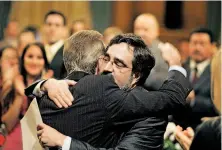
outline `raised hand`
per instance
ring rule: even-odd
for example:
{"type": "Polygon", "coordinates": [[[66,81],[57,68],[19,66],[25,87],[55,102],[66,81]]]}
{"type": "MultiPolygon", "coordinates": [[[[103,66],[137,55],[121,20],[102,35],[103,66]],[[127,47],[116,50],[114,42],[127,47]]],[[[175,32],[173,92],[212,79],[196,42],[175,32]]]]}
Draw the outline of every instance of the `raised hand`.
{"type": "Polygon", "coordinates": [[[16,95],[17,94],[21,96],[24,96],[25,95],[24,92],[25,87],[24,82],[23,76],[21,75],[17,75],[14,80],[14,86],[16,91],[16,95]]]}
{"type": "Polygon", "coordinates": [[[162,44],[164,43],[160,43],[158,46],[160,49],[161,50],[163,59],[169,64],[169,66],[177,65],[181,66],[181,57],[178,51],[172,44],[168,43],[162,44]]]}

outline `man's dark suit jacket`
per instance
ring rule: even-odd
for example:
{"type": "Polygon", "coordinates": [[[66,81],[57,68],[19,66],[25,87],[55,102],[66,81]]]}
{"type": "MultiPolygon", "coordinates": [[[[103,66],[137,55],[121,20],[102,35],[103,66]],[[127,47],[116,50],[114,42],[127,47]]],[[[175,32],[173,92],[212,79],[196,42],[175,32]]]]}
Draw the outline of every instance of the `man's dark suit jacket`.
{"type": "MultiPolygon", "coordinates": [[[[216,113],[215,108],[211,98],[211,69],[210,64],[209,64],[197,80],[192,86],[195,93],[195,101],[193,105],[191,105],[191,114],[189,114],[189,120],[187,124],[189,124],[186,126],[190,126],[195,129],[197,125],[201,123],[201,118],[204,117],[210,117],[215,116],[217,115],[217,111],[216,113]]],[[[191,77],[190,76],[191,71],[190,66],[190,59],[188,59],[188,60],[184,65],[185,70],[186,68],[187,74],[187,78],[191,77]]]]}
{"type": "Polygon", "coordinates": [[[198,126],[196,130],[195,135],[193,139],[192,143],[190,147],[190,150],[198,150],[196,149],[203,150],[221,150],[221,116],[217,117],[216,117],[209,120],[205,121],[198,126]]]}
{"type": "Polygon", "coordinates": [[[54,77],[58,79],[60,79],[64,78],[67,74],[66,75],[66,70],[64,66],[63,57],[63,50],[64,46],[65,45],[61,46],[53,58],[50,64],[50,69],[52,69],[54,73],[54,77]]]}
{"type": "Polygon", "coordinates": [[[167,123],[166,118],[156,117],[148,117],[146,120],[136,123],[129,132],[127,132],[124,136],[118,143],[115,147],[111,148],[97,148],[85,142],[80,141],[75,139],[72,139],[71,143],[70,148],[69,150],[162,150],[163,148],[163,136],[165,132],[167,123]]]}
{"type": "MultiPolygon", "coordinates": [[[[99,76],[89,75],[81,79],[75,86],[70,89],[73,95],[75,100],[72,106],[67,109],[58,109],[56,105],[50,100],[47,95],[43,96],[39,102],[39,106],[43,121],[45,123],[56,129],[60,132],[73,138],[87,142],[93,146],[98,147],[114,147],[118,142],[122,134],[130,130],[133,125],[138,122],[144,120],[148,117],[157,116],[165,116],[171,112],[182,110],[185,104],[185,99],[190,91],[190,87],[185,77],[179,71],[170,71],[168,80],[166,80],[158,92],[149,92],[138,86],[129,91],[120,90],[118,86],[115,83],[112,76],[99,76]]],[[[71,79],[75,79],[76,72],[74,72],[67,78],[71,79]]],[[[26,90],[26,94],[30,94],[30,90],[26,90]]]]}

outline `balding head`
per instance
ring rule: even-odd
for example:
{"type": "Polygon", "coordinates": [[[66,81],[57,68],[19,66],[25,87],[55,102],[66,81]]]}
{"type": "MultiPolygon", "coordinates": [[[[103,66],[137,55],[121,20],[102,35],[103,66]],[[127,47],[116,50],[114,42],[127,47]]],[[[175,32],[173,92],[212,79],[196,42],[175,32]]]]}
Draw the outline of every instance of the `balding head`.
{"type": "Polygon", "coordinates": [[[142,14],[137,17],[134,23],[134,33],[139,36],[143,37],[142,38],[149,47],[150,43],[151,45],[154,39],[155,40],[159,35],[159,25],[155,16],[151,14],[147,13],[143,14],[142,14]]]}

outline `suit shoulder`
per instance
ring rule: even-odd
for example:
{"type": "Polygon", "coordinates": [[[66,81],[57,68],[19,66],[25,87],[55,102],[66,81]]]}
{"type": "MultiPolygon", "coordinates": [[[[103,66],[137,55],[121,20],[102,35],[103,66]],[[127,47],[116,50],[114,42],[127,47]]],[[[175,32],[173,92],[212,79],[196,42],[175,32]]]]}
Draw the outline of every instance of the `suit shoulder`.
{"type": "Polygon", "coordinates": [[[90,85],[98,84],[96,85],[101,84],[101,85],[109,82],[112,82],[112,78],[110,76],[104,75],[88,75],[83,78],[79,80],[78,84],[92,84],[90,85]]]}
{"type": "Polygon", "coordinates": [[[94,93],[101,93],[99,94],[103,93],[104,89],[104,85],[107,85],[107,83],[112,83],[108,81],[110,81],[110,77],[105,76],[101,75],[88,75],[86,76],[78,81],[78,82],[75,86],[75,90],[81,92],[93,94],[94,93]]]}

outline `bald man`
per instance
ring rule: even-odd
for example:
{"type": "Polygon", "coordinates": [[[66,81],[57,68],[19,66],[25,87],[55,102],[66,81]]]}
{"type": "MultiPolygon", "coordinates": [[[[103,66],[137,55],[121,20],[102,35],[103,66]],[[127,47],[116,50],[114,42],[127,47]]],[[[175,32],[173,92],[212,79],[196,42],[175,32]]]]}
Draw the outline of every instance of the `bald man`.
{"type": "Polygon", "coordinates": [[[158,47],[159,44],[162,43],[158,38],[159,36],[159,25],[157,20],[155,16],[151,14],[147,13],[143,14],[142,14],[137,17],[134,23],[134,33],[142,38],[144,41],[148,46],[152,52],[155,57],[156,61],[156,65],[155,66],[152,70],[144,85],[145,88],[149,90],[157,90],[160,88],[167,76],[168,71],[168,67],[167,63],[163,60],[160,49],[158,47]]]}

